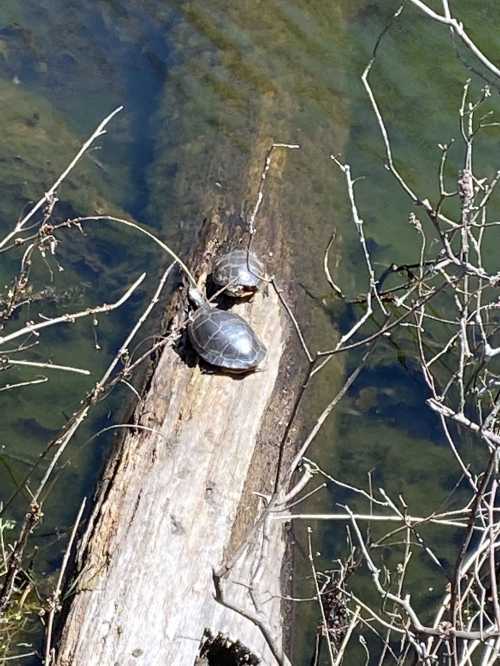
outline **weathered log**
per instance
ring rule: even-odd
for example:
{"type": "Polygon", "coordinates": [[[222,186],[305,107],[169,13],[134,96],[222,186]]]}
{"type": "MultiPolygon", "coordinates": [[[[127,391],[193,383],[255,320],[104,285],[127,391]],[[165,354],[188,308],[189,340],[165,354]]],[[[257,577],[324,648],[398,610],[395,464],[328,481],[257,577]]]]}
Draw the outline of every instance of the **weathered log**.
{"type": "MultiPolygon", "coordinates": [[[[190,367],[179,351],[168,345],[163,351],[141,404],[137,408],[132,421],[146,429],[129,432],[107,466],[92,514],[77,549],[75,590],[59,637],[56,664],[60,666],[194,665],[204,635],[223,636],[243,644],[265,664],[288,663],[282,652],[281,566],[286,544],[277,520],[265,533],[251,531],[263,501],[255,493],[271,493],[276,479],[281,441],[300,376],[291,373],[291,354],[283,356],[290,332],[289,323],[275,293],[257,295],[252,302],[233,308],[248,320],[269,349],[264,371],[238,379],[224,374],[204,374],[197,365],[190,367]],[[220,581],[213,573],[227,571],[220,581]]],[[[279,214],[271,183],[267,192],[267,213],[260,223],[256,249],[280,268],[282,284],[286,275],[286,251],[279,214]]],[[[234,243],[234,229],[225,222],[231,214],[220,199],[192,261],[198,273],[205,275],[222,236],[234,243]]],[[[185,297],[177,293],[173,297],[171,326],[177,326],[184,315],[185,297]]],[[[255,192],[263,151],[250,169],[251,189],[255,192]]],[[[286,156],[283,150],[271,169],[274,180],[282,174],[286,156]]]]}

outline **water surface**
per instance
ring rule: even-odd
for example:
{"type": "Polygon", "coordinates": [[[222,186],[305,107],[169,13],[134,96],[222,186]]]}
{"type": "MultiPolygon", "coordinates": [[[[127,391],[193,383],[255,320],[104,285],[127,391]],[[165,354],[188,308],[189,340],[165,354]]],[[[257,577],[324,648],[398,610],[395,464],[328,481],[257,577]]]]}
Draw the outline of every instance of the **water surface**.
{"type": "MultiPolygon", "coordinates": [[[[126,106],[102,141],[81,163],[60,191],[59,216],[105,211],[133,216],[185,252],[220,188],[232,194],[235,221],[247,208],[244,177],[256,142],[299,142],[301,149],[288,156],[280,188],[298,295],[297,310],[313,349],[330,347],[338,328],[351,322],[357,311],[339,307],[322,276],[322,252],[334,227],[338,230],[341,250],[332,259],[339,282],[350,295],[364,289],[366,276],[349,213],[342,176],[328,157],[340,152],[363,180],[356,188],[376,266],[414,260],[415,231],[406,221],[412,207],[384,168],[383,145],[360,78],[376,38],[397,4],[341,0],[333,3],[322,0],[204,1],[113,0],[83,3],[70,0],[4,1],[0,10],[0,88],[1,96],[0,223],[3,231],[10,229],[25,205],[46,190],[92,128],[117,105],[126,106]]],[[[411,342],[405,339],[382,349],[338,413],[327,422],[310,455],[345,481],[365,484],[369,469],[390,493],[403,493],[414,513],[424,513],[438,504],[455,482],[437,424],[424,406],[425,390],[417,369],[407,354],[411,342]]],[[[445,30],[408,7],[386,38],[372,79],[392,137],[395,156],[414,188],[429,196],[436,192],[437,144],[458,136],[457,111],[465,78],[472,75],[476,91],[482,81],[459,60],[445,30]]],[[[50,272],[41,260],[37,265],[38,284],[55,288],[61,308],[79,307],[117,296],[142,269],[150,272],[149,281],[128,307],[100,320],[97,329],[88,322],[47,334],[45,354],[59,363],[77,362],[99,377],[161,271],[162,256],[123,229],[99,228],[84,236],[72,235],[60,249],[64,272],[50,272]]],[[[71,375],[52,375],[49,383],[2,394],[0,499],[8,499],[46,442],[56,434],[92,383],[71,375]]],[[[114,423],[129,395],[125,389],[104,403],[71,445],[46,504],[44,525],[35,539],[39,549],[34,570],[53,576],[59,566],[68,531],[83,495],[91,493],[111,442],[102,437],[86,443],[92,432],[114,423]]],[[[494,2],[454,2],[458,14],[487,53],[499,52],[498,11],[494,2]]],[[[314,420],[338,387],[345,367],[354,367],[356,357],[332,363],[313,385],[302,423],[314,420]]],[[[313,525],[319,567],[328,569],[345,545],[345,525],[313,525]]],[[[301,604],[297,613],[311,621],[297,623],[294,664],[308,664],[318,613],[315,604],[301,604]]],[[[347,498],[330,489],[303,508],[325,511],[347,498]]],[[[486,140],[479,146],[485,176],[495,171],[495,143],[486,140]]],[[[297,548],[297,591],[307,594],[311,578],[297,548]]],[[[409,575],[434,587],[435,573],[423,559],[409,575]]],[[[26,510],[26,492],[9,505],[6,515],[18,522],[26,510]]],[[[453,536],[438,536],[443,562],[451,555],[453,536]]],[[[462,163],[458,150],[448,166],[451,180],[462,163]]],[[[5,281],[15,259],[5,259],[0,274],[5,281]]],[[[56,307],[49,302],[42,310],[49,315],[56,307]]],[[[491,106],[499,106],[495,88],[491,106]]]]}

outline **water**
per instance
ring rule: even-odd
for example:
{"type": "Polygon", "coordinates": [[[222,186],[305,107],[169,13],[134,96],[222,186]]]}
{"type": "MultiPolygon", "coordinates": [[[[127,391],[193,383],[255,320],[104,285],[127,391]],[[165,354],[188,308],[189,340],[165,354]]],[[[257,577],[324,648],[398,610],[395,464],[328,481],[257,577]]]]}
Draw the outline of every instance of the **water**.
{"type": "MultiPolygon", "coordinates": [[[[334,325],[343,327],[355,313],[342,310],[330,296],[321,272],[321,257],[333,227],[339,231],[341,256],[332,256],[339,282],[349,294],[364,289],[365,272],[349,214],[342,176],[327,156],[340,152],[352,165],[354,174],[366,176],[356,189],[376,265],[414,260],[415,233],[406,221],[411,206],[384,168],[383,144],[359,78],[377,35],[397,4],[341,0],[335,3],[313,0],[254,2],[146,0],[138,6],[129,0],[88,3],[57,0],[4,1],[0,10],[0,86],[2,105],[0,142],[1,230],[9,230],[28,200],[34,200],[47,189],[89,131],[118,104],[126,106],[98,147],[82,161],[60,193],[60,215],[103,210],[136,218],[185,251],[221,187],[235,220],[248,202],[244,187],[249,157],[255,144],[266,146],[273,140],[301,144],[301,150],[289,155],[280,190],[299,296],[298,311],[312,348],[328,348],[336,336],[334,325]]],[[[425,409],[422,382],[407,353],[409,342],[401,339],[399,349],[384,347],[337,414],[329,419],[311,454],[339,478],[362,484],[370,468],[391,493],[403,492],[417,514],[434,507],[453,484],[437,424],[425,409]]],[[[372,79],[392,136],[395,157],[418,192],[436,193],[437,144],[458,136],[457,113],[463,82],[471,74],[457,58],[444,27],[432,24],[410,7],[385,40],[372,79]]],[[[60,248],[64,274],[54,273],[56,293],[69,296],[82,306],[117,297],[126,283],[147,268],[150,281],[130,306],[98,321],[100,352],[95,349],[93,330],[89,322],[45,336],[51,358],[59,363],[77,362],[98,377],[126,332],[145,293],[150,291],[163,261],[156,251],[123,229],[105,227],[82,236],[73,234],[60,248]]],[[[63,424],[91,382],[72,375],[52,375],[48,384],[2,394],[0,489],[3,500],[11,496],[29,463],[63,424]]],[[[127,395],[126,389],[104,404],[72,444],[46,506],[36,566],[50,578],[57,569],[81,496],[91,492],[111,442],[103,438],[84,444],[93,432],[114,422],[127,395]]],[[[455,10],[487,53],[498,53],[498,11],[494,2],[454,2],[455,10]]],[[[335,360],[316,380],[303,421],[316,416],[337,389],[343,373],[356,359],[335,360]]],[[[344,525],[314,526],[315,547],[323,553],[317,564],[327,569],[344,544],[344,525]]],[[[307,664],[318,608],[303,604],[299,611],[311,620],[307,633],[297,632],[295,664],[307,664]]],[[[486,175],[495,168],[495,143],[484,141],[479,148],[486,175]]],[[[344,497],[329,491],[305,508],[326,510],[344,497]]],[[[410,575],[432,587],[436,576],[423,561],[410,575]]],[[[25,496],[10,504],[7,515],[18,521],[26,510],[25,496]]],[[[50,272],[38,261],[39,284],[52,286],[50,272]]],[[[450,554],[451,536],[440,538],[443,560],[450,554]]],[[[458,150],[449,165],[450,178],[461,164],[458,150]]],[[[308,577],[297,550],[298,582],[308,577]]],[[[4,280],[13,264],[3,263],[0,274],[4,280]]],[[[496,89],[491,104],[498,107],[496,89]]]]}

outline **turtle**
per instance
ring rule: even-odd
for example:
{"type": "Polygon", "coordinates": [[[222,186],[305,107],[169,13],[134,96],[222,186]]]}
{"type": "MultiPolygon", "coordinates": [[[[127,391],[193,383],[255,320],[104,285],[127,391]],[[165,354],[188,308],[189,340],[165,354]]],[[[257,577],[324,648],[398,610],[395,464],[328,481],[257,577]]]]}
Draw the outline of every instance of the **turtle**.
{"type": "Polygon", "coordinates": [[[251,295],[259,289],[265,277],[265,270],[263,264],[253,253],[243,249],[235,249],[218,258],[215,262],[211,277],[214,285],[220,288],[224,288],[229,295],[240,298],[251,295]]]}
{"type": "Polygon", "coordinates": [[[199,290],[192,287],[189,290],[189,298],[197,309],[191,317],[187,328],[190,341],[198,355],[209,364],[233,373],[246,373],[257,369],[258,365],[264,360],[267,352],[266,348],[246,321],[237,314],[213,307],[205,300],[199,290]]]}

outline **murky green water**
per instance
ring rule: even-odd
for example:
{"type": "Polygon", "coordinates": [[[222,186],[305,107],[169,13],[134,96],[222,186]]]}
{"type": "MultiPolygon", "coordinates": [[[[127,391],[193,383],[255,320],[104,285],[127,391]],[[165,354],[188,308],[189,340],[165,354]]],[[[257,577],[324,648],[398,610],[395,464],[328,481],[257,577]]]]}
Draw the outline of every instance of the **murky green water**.
{"type": "MultiPolygon", "coordinates": [[[[185,250],[219,189],[224,191],[230,215],[237,219],[246,196],[244,176],[256,141],[300,142],[302,148],[289,156],[280,188],[296,270],[300,317],[309,323],[307,334],[312,346],[327,347],[334,337],[333,322],[345,326],[353,313],[340,311],[329,297],[321,273],[321,254],[335,225],[343,242],[337,277],[348,293],[364,288],[362,259],[349,218],[343,180],[327,156],[340,151],[365,180],[358,186],[358,199],[377,266],[414,259],[415,232],[406,222],[410,206],[383,167],[383,147],[359,77],[377,35],[396,5],[392,2],[300,0],[174,2],[117,0],[80,3],[72,0],[4,1],[0,9],[0,184],[0,222],[2,231],[9,230],[25,205],[47,189],[89,131],[117,105],[126,105],[107,136],[81,164],[61,191],[61,216],[103,210],[133,216],[185,250]]],[[[422,381],[405,352],[409,345],[403,339],[399,348],[380,349],[377,368],[369,368],[337,415],[328,422],[311,455],[344,480],[362,484],[370,469],[390,493],[403,493],[415,514],[434,507],[454,483],[435,420],[425,411],[422,381]]],[[[433,25],[409,7],[387,37],[373,79],[392,137],[395,154],[415,188],[428,195],[436,192],[437,144],[458,136],[457,113],[463,82],[470,73],[458,59],[444,27],[433,25]]],[[[72,235],[60,249],[65,272],[52,274],[39,262],[39,282],[86,305],[115,297],[143,268],[152,273],[142,295],[150,290],[160,270],[162,258],[139,239],[119,229],[90,230],[86,237],[72,235]]],[[[81,395],[92,384],[69,375],[52,375],[49,383],[2,394],[0,499],[8,500],[29,464],[77,406],[81,395]]],[[[46,518],[37,538],[39,568],[51,575],[56,569],[81,497],[92,489],[110,444],[101,438],[83,446],[90,433],[113,422],[127,396],[126,390],[106,402],[72,445],[45,508],[46,518]]],[[[68,332],[62,328],[45,337],[52,361],[64,364],[75,360],[98,376],[128,329],[141,300],[138,296],[130,306],[98,321],[99,351],[95,349],[93,328],[87,321],[68,332]]],[[[460,1],[454,7],[480,45],[493,56],[500,51],[499,12],[494,2],[460,1]]],[[[320,565],[327,569],[344,544],[344,525],[314,526],[320,565]]],[[[307,408],[311,417],[319,413],[338,385],[343,364],[333,364],[317,380],[307,408]]],[[[299,610],[311,620],[307,632],[297,631],[295,664],[307,664],[318,610],[312,604],[299,610]]],[[[496,168],[494,141],[480,145],[486,175],[496,168]]],[[[422,561],[410,575],[432,588],[435,573],[422,561]]],[[[306,507],[324,510],[344,498],[330,491],[306,507]]],[[[19,520],[25,511],[27,498],[21,495],[8,508],[6,516],[19,520]]],[[[439,544],[443,561],[450,553],[452,535],[443,535],[439,544]]],[[[0,268],[3,281],[13,265],[6,261],[0,268]]],[[[297,552],[301,579],[308,575],[297,552]]],[[[449,173],[461,165],[458,151],[449,173]]],[[[499,106],[495,90],[491,105],[499,106]]]]}

